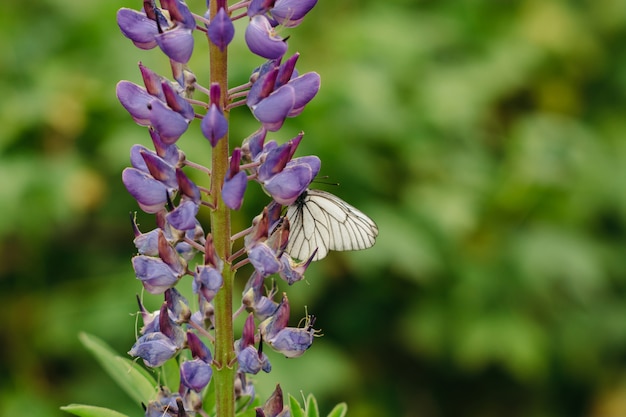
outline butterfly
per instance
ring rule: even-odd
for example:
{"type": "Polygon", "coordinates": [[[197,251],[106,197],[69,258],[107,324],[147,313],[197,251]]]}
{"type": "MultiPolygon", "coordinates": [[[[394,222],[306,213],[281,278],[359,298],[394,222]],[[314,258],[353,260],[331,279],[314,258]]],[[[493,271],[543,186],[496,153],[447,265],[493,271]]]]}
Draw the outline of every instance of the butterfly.
{"type": "Polygon", "coordinates": [[[333,194],[324,191],[306,189],[292,205],[288,206],[285,216],[289,220],[290,230],[286,251],[291,257],[305,261],[317,250],[312,260],[319,260],[325,257],[330,250],[342,251],[366,249],[373,246],[378,233],[378,227],[368,216],[333,194]]]}

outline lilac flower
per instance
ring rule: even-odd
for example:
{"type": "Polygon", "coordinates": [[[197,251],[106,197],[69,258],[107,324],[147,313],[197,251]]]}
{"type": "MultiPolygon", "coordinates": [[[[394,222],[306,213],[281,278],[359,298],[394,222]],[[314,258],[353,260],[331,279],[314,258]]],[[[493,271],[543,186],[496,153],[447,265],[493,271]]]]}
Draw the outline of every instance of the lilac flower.
{"type": "Polygon", "coordinates": [[[164,208],[168,198],[168,191],[166,186],[149,175],[134,168],[126,168],[122,174],[122,179],[124,184],[131,195],[136,199],[142,210],[148,213],[156,213],[164,208]]]}
{"type": "Polygon", "coordinates": [[[199,206],[191,200],[185,200],[172,211],[168,213],[166,217],[168,222],[177,229],[182,230],[191,230],[195,229],[197,223],[196,216],[198,212],[199,206]]]}
{"type": "Polygon", "coordinates": [[[276,35],[267,17],[260,15],[254,15],[251,19],[249,24],[246,29],[245,36],[245,40],[251,52],[267,59],[274,59],[281,58],[287,50],[287,45],[284,39],[276,35]]]}
{"type": "Polygon", "coordinates": [[[293,204],[300,195],[306,189],[317,174],[319,170],[320,163],[318,158],[313,156],[294,159],[295,160],[289,162],[283,170],[268,180],[264,182],[263,187],[273,198],[276,202],[284,206],[293,204]]]}

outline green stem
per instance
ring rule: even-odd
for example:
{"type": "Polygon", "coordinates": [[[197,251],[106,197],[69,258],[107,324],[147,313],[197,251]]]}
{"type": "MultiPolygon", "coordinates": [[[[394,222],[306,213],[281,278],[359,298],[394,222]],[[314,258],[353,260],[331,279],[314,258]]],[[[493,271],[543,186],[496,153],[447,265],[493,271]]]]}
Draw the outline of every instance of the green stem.
{"type": "MultiPolygon", "coordinates": [[[[221,138],[212,152],[212,169],[211,192],[215,208],[211,214],[211,228],[217,256],[224,261],[223,278],[224,284],[214,299],[215,315],[215,349],[213,381],[215,385],[217,417],[235,417],[235,410],[234,385],[236,373],[236,356],[234,351],[233,310],[233,302],[232,297],[234,273],[232,265],[228,260],[232,252],[231,239],[231,226],[230,211],[225,205],[221,197],[221,189],[228,168],[229,146],[227,133],[225,137],[221,138]]],[[[210,65],[210,75],[211,83],[219,83],[221,90],[221,100],[225,116],[228,121],[229,113],[226,109],[227,93],[227,49],[221,50],[209,41],[210,65]]],[[[213,0],[210,4],[210,18],[213,19],[217,12],[217,2],[213,0]]]]}

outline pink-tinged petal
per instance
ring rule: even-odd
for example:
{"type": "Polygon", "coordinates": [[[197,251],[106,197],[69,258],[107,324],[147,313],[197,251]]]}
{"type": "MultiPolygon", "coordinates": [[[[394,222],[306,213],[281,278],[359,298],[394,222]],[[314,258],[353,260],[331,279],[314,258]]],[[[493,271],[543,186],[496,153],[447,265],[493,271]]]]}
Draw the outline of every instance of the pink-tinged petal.
{"type": "Polygon", "coordinates": [[[170,189],[176,189],[178,186],[175,169],[164,160],[153,152],[149,151],[141,151],[141,155],[144,160],[149,173],[157,180],[165,184],[170,189]]]}
{"type": "Polygon", "coordinates": [[[159,134],[162,141],[166,144],[174,144],[182,134],[187,130],[189,121],[180,114],[167,107],[166,104],[158,100],[153,100],[151,103],[150,123],[159,134]]]}
{"type": "Polygon", "coordinates": [[[295,66],[297,61],[299,57],[299,52],[293,55],[280,65],[278,75],[276,79],[275,86],[273,87],[278,88],[291,80],[295,70],[295,66]]]}
{"type": "Polygon", "coordinates": [[[276,0],[275,4],[270,12],[273,18],[280,24],[286,27],[294,27],[300,24],[304,17],[316,4],[318,0],[276,0]]]}
{"type": "Polygon", "coordinates": [[[155,37],[158,33],[156,22],[150,19],[143,13],[127,8],[123,8],[117,11],[117,23],[124,36],[130,39],[135,45],[141,49],[153,49],[157,44],[155,37]]]}
{"type": "Polygon", "coordinates": [[[248,96],[246,100],[246,104],[251,107],[257,104],[262,100],[270,95],[275,89],[275,82],[279,71],[278,68],[274,68],[266,72],[261,73],[250,89],[248,96]]]}
{"type": "Polygon", "coordinates": [[[288,84],[294,88],[295,92],[295,102],[293,107],[288,116],[291,117],[297,116],[304,108],[306,104],[312,100],[320,89],[321,80],[319,74],[314,72],[310,72],[288,81],[288,84]]]}
{"type": "Polygon", "coordinates": [[[251,20],[246,29],[245,36],[245,40],[251,52],[262,57],[269,59],[276,59],[283,56],[287,49],[287,44],[282,38],[276,35],[268,19],[262,15],[255,15],[251,20]]]}
{"type": "Polygon", "coordinates": [[[139,62],[139,66],[146,89],[149,94],[162,100],[165,98],[161,85],[162,81],[160,76],[155,72],[146,67],[139,62]]]}
{"type": "Polygon", "coordinates": [[[164,80],[161,84],[164,95],[164,100],[170,108],[183,116],[187,120],[192,120],[195,116],[195,112],[191,104],[180,95],[174,88],[170,82],[164,80]]]}
{"type": "Polygon", "coordinates": [[[177,28],[158,34],[155,38],[162,51],[171,59],[176,62],[184,64],[188,62],[193,52],[194,41],[191,29],[177,28]]]}
{"type": "Polygon", "coordinates": [[[275,91],[266,98],[253,107],[253,114],[257,120],[259,120],[268,131],[275,131],[279,130],[287,116],[294,106],[295,100],[295,90],[289,85],[285,85],[275,91]]]}
{"type": "Polygon", "coordinates": [[[129,192],[137,201],[145,212],[150,213],[156,213],[163,209],[167,201],[167,189],[165,185],[155,179],[150,175],[134,168],[125,168],[122,174],[122,179],[125,186],[129,192]]]}
{"type": "Polygon", "coordinates": [[[234,37],[235,29],[231,20],[224,8],[221,8],[208,26],[207,35],[210,41],[222,51],[224,50],[234,37]]]}
{"type": "Polygon", "coordinates": [[[278,173],[282,171],[289,161],[292,154],[292,143],[288,142],[276,148],[275,148],[268,152],[263,163],[258,169],[257,176],[258,180],[262,182],[266,181],[278,173]]]}
{"type": "Polygon", "coordinates": [[[150,103],[155,99],[143,88],[135,84],[128,81],[120,81],[116,87],[116,94],[123,107],[128,111],[135,122],[143,126],[149,126],[151,113],[150,108],[150,103]]]}
{"type": "Polygon", "coordinates": [[[209,141],[214,148],[217,145],[218,141],[226,135],[228,131],[228,122],[222,113],[215,104],[212,104],[204,118],[202,119],[201,126],[201,130],[203,134],[209,141]]]}
{"type": "Polygon", "coordinates": [[[183,1],[179,0],[162,0],[160,1],[162,9],[168,10],[172,21],[180,26],[191,30],[195,29],[196,25],[195,19],[192,14],[188,7],[183,1]]]}
{"type": "Polygon", "coordinates": [[[256,15],[262,15],[266,13],[273,7],[276,0],[252,0],[249,5],[247,9],[247,14],[250,18],[256,15]]]}

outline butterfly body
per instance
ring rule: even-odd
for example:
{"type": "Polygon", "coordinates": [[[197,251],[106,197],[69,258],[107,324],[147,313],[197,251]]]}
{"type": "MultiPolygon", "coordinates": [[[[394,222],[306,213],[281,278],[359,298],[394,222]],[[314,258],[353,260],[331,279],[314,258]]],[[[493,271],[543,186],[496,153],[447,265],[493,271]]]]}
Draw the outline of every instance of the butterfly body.
{"type": "Polygon", "coordinates": [[[285,250],[293,257],[302,260],[307,260],[317,248],[313,261],[324,258],[330,250],[342,251],[366,249],[374,245],[378,232],[378,227],[368,216],[333,194],[319,190],[305,190],[293,204],[289,206],[285,215],[289,221],[290,227],[289,241],[285,250]]]}

